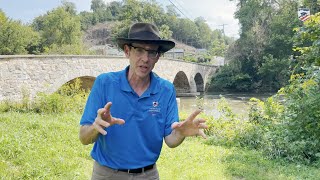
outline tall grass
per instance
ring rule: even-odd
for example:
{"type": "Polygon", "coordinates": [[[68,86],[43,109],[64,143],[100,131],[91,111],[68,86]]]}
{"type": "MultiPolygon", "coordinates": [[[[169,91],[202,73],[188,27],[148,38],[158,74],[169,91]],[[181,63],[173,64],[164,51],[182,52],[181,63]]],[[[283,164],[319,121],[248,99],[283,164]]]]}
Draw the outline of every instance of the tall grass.
{"type": "MultiPolygon", "coordinates": [[[[79,121],[88,93],[80,89],[81,83],[76,81],[76,84],[68,84],[55,93],[51,94],[39,94],[34,101],[24,98],[22,102],[11,102],[7,101],[0,103],[0,179],[90,179],[93,162],[89,154],[93,145],[83,146],[78,139],[79,121]]],[[[320,178],[319,162],[307,165],[298,161],[294,163],[286,161],[279,156],[273,156],[263,153],[261,144],[273,142],[262,138],[268,132],[273,132],[262,128],[273,126],[260,126],[270,121],[262,121],[265,119],[269,120],[278,117],[274,112],[280,113],[282,109],[269,102],[272,106],[267,106],[262,113],[258,109],[250,113],[250,121],[244,120],[232,112],[225,99],[221,98],[218,108],[222,115],[217,118],[201,114],[207,121],[209,128],[205,131],[209,138],[205,141],[199,138],[189,138],[180,146],[174,149],[164,146],[162,153],[158,162],[159,171],[162,179],[261,179],[316,179],[320,178]]],[[[202,99],[197,99],[195,103],[200,109],[203,103],[202,99]]],[[[181,120],[187,118],[188,114],[180,113],[181,120]]]]}
{"type": "MultiPolygon", "coordinates": [[[[80,114],[71,112],[67,113],[51,114],[26,113],[14,112],[0,113],[0,179],[67,179],[90,179],[92,169],[93,161],[90,156],[90,151],[93,145],[85,146],[80,143],[78,136],[80,114]]],[[[320,169],[316,167],[299,164],[291,163],[281,160],[270,160],[260,152],[255,150],[249,150],[245,148],[210,145],[206,144],[206,141],[200,138],[187,138],[183,144],[176,148],[171,149],[164,145],[160,158],[157,164],[161,179],[166,180],[182,180],[240,179],[318,179],[320,176],[320,169]]]]}
{"type": "Polygon", "coordinates": [[[78,139],[78,129],[79,125],[78,120],[81,115],[74,113],[63,114],[61,113],[56,115],[14,112],[0,113],[0,179],[89,179],[89,175],[91,170],[92,162],[89,152],[91,146],[83,146],[78,139]]]}

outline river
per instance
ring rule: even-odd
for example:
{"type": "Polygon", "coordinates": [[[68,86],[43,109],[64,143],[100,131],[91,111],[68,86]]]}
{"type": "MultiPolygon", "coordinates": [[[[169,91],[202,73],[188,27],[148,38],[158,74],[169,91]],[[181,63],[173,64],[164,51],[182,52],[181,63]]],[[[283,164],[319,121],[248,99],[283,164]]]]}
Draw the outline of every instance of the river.
{"type": "Polygon", "coordinates": [[[215,93],[216,94],[205,94],[203,97],[203,101],[198,101],[199,98],[193,97],[177,97],[179,98],[178,103],[179,101],[179,111],[184,112],[190,113],[197,109],[197,102],[198,104],[202,104],[204,113],[215,117],[219,117],[220,114],[218,110],[218,102],[220,101],[221,97],[225,98],[230,107],[233,112],[242,116],[247,119],[249,107],[249,100],[253,97],[263,100],[273,95],[272,93],[257,94],[241,93],[223,93],[219,94],[215,93]]]}

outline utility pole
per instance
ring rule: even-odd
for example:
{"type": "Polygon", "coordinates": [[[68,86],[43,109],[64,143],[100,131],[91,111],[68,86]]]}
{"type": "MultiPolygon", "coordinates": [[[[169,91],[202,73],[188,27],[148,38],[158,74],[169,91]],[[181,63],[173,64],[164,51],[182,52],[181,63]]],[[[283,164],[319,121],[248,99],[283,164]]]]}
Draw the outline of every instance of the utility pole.
{"type": "Polygon", "coordinates": [[[225,26],[229,24],[222,24],[217,26],[222,26],[222,31],[225,39],[225,26]]]}

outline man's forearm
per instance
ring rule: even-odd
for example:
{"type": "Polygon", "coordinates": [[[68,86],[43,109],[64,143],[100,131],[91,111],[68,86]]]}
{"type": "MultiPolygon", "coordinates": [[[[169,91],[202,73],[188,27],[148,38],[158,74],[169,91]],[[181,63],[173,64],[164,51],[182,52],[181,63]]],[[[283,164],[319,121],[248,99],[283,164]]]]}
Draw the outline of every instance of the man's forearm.
{"type": "Polygon", "coordinates": [[[186,136],[181,135],[178,131],[174,130],[173,130],[170,135],[166,136],[165,139],[165,143],[166,143],[168,147],[173,148],[177,147],[178,146],[184,141],[185,137],[186,136]]]}
{"type": "Polygon", "coordinates": [[[95,129],[93,125],[84,125],[80,127],[79,138],[82,144],[86,145],[94,143],[97,139],[100,133],[95,129]]]}

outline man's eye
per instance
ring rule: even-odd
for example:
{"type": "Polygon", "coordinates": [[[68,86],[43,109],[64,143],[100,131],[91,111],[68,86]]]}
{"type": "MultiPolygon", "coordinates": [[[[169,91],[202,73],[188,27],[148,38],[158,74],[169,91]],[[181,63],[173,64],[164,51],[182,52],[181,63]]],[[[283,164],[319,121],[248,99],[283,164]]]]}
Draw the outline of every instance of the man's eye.
{"type": "Polygon", "coordinates": [[[157,51],[149,51],[149,54],[153,56],[156,56],[157,55],[157,51]]]}
{"type": "Polygon", "coordinates": [[[141,48],[136,48],[137,52],[142,53],[144,53],[145,50],[141,48]]]}

